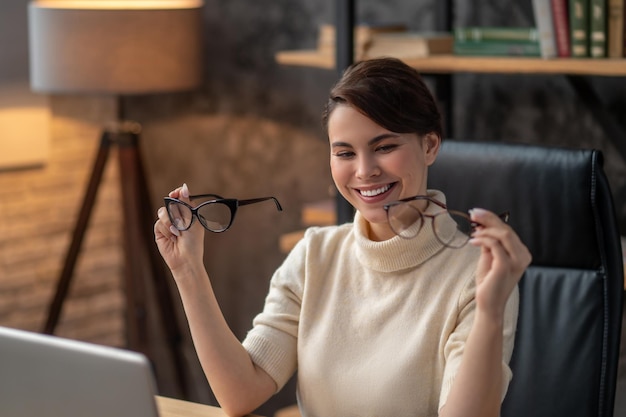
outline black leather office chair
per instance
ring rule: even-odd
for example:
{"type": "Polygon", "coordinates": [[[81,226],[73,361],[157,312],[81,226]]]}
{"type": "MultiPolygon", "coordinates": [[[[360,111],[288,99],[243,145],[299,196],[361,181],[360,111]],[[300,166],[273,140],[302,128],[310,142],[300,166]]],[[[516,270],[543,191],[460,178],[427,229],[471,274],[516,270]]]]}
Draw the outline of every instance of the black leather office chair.
{"type": "Polygon", "coordinates": [[[619,233],[611,193],[603,168],[602,152],[595,150],[571,150],[499,143],[482,143],[445,140],[439,157],[429,172],[429,188],[444,190],[450,207],[461,211],[480,206],[497,212],[507,210],[511,212],[510,223],[531,251],[534,259],[520,283],[520,314],[511,366],[514,374],[502,411],[502,417],[611,417],[613,413],[619,351],[623,293],[623,267],[619,233]]]}

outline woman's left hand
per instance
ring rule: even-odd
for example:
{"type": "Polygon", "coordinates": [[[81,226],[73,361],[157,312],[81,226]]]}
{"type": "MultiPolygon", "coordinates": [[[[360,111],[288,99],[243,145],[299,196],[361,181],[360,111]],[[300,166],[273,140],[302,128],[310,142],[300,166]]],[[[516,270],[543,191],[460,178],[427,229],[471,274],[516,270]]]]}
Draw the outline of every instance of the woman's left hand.
{"type": "Polygon", "coordinates": [[[533,258],[529,251],[512,228],[492,212],[482,209],[471,209],[470,213],[471,219],[479,224],[472,236],[470,243],[481,248],[481,253],[476,272],[476,296],[477,308],[487,311],[502,317],[507,300],[533,258]]]}

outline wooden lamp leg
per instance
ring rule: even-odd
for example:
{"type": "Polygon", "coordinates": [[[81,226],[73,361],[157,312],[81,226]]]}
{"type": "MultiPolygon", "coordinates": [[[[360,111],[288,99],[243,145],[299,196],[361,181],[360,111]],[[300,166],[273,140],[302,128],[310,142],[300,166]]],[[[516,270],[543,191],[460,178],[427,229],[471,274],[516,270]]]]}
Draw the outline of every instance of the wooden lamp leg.
{"type": "Polygon", "coordinates": [[[75,228],[72,239],[48,314],[43,333],[53,334],[58,323],[64,302],[67,297],[77,259],[91,215],[111,146],[117,145],[119,162],[124,226],[122,231],[125,257],[126,337],[128,348],[145,354],[153,363],[160,387],[165,387],[166,395],[182,397],[188,393],[184,369],[183,356],[181,350],[182,338],[175,308],[164,266],[153,238],[153,226],[156,216],[151,207],[151,202],[139,150],[139,130],[103,131],[97,155],[75,228]],[[165,353],[158,355],[151,337],[151,323],[162,328],[166,344],[165,353]],[[148,305],[150,296],[156,300],[151,313],[156,313],[151,322],[148,305]]]}

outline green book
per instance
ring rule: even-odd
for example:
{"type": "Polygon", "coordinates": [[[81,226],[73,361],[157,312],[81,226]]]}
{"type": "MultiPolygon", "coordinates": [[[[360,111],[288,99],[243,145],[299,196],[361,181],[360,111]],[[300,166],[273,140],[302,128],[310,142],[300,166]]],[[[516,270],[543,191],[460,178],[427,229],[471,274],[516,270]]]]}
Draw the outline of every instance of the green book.
{"type": "Polygon", "coordinates": [[[590,0],[589,33],[589,52],[591,57],[598,58],[603,58],[607,56],[607,0],[590,0]]]}
{"type": "Polygon", "coordinates": [[[525,42],[515,41],[455,41],[453,49],[455,55],[492,56],[518,56],[537,57],[541,56],[541,49],[539,41],[529,41],[525,42]]]}
{"type": "Polygon", "coordinates": [[[462,27],[454,29],[454,37],[455,41],[461,41],[465,42],[474,41],[501,41],[518,42],[539,41],[540,37],[539,32],[535,27],[462,27]]]}
{"type": "Polygon", "coordinates": [[[589,31],[589,0],[569,0],[570,40],[571,38],[571,57],[589,57],[589,39],[588,35],[589,31]]]}

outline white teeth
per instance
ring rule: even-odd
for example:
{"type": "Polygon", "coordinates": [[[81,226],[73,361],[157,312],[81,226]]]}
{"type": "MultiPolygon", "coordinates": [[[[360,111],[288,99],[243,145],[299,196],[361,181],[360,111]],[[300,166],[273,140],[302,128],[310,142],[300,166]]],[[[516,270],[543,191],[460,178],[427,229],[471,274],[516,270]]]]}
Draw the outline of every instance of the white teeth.
{"type": "Polygon", "coordinates": [[[391,185],[387,185],[380,188],[372,190],[359,190],[359,191],[363,196],[370,197],[376,196],[383,193],[387,191],[391,188],[391,185]]]}

